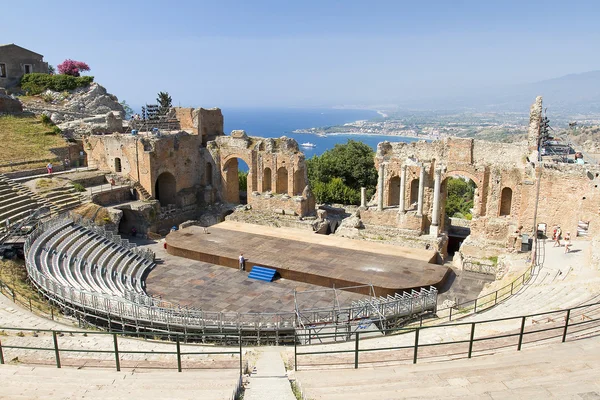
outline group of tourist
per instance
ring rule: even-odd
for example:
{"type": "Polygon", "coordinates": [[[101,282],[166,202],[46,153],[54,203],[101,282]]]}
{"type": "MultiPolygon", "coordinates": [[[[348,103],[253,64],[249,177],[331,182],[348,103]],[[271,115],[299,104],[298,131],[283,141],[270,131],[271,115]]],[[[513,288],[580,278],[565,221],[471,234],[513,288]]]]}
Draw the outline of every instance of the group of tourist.
{"type": "MultiPolygon", "coordinates": [[[[561,227],[558,225],[554,228],[553,233],[553,238],[554,243],[553,247],[561,247],[562,232],[561,227]]],[[[570,252],[570,249],[572,245],[571,240],[570,231],[569,233],[568,231],[564,237],[565,244],[564,242],[565,252],[566,253],[570,252]]]]}

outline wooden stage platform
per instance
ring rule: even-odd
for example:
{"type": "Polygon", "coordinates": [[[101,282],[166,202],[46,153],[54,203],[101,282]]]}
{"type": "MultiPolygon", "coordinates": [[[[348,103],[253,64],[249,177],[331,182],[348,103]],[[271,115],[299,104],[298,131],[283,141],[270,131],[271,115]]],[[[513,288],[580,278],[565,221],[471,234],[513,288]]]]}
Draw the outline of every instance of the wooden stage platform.
{"type": "MultiPolygon", "coordinates": [[[[168,254],[238,269],[238,258],[241,252],[246,259],[246,273],[250,272],[254,265],[262,266],[276,269],[282,278],[327,287],[343,287],[373,284],[377,296],[382,296],[405,290],[434,286],[441,289],[451,269],[434,263],[437,256],[435,251],[402,247],[377,243],[316,234],[306,231],[288,228],[276,228],[228,221],[207,228],[207,234],[202,227],[192,226],[169,234],[166,239],[168,254]]],[[[356,291],[368,295],[368,288],[356,291]]]]}

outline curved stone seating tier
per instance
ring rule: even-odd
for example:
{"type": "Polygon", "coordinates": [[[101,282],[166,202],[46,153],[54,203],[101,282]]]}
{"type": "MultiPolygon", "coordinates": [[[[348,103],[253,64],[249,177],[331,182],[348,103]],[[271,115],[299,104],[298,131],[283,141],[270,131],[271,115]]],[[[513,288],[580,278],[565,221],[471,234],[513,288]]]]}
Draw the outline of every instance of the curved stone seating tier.
{"type": "Polygon", "coordinates": [[[3,176],[0,176],[0,232],[5,232],[7,228],[7,224],[13,225],[27,219],[34,211],[42,206],[39,201],[39,197],[35,196],[28,188],[20,184],[14,182],[3,176]]]}
{"type": "Polygon", "coordinates": [[[153,264],[131,251],[86,228],[75,224],[69,220],[59,221],[40,231],[31,243],[27,255],[28,265],[32,266],[52,283],[79,291],[103,294],[112,297],[125,299],[129,291],[139,293],[145,297],[142,279],[147,270],[152,268],[153,264]]]}

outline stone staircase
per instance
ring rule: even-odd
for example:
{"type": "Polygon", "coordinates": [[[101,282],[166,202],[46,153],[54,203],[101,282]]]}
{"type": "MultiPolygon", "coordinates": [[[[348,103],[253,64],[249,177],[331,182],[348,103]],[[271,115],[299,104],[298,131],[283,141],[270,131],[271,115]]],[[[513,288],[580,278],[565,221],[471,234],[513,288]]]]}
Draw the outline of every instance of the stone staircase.
{"type": "Polygon", "coordinates": [[[153,199],[151,195],[147,191],[138,181],[134,181],[133,188],[139,193],[141,197],[140,200],[151,200],[153,199]]]}
{"type": "Polygon", "coordinates": [[[54,215],[55,214],[70,210],[82,204],[83,200],[83,196],[78,192],[75,189],[71,183],[58,188],[54,188],[38,194],[40,198],[49,203],[54,215]]]}
{"type": "Polygon", "coordinates": [[[1,399],[49,399],[53,398],[68,399],[144,399],[186,399],[227,400],[231,399],[239,377],[237,370],[192,370],[181,373],[171,370],[147,370],[139,369],[117,372],[113,369],[92,368],[88,369],[60,368],[45,366],[1,365],[0,370],[0,379],[2,386],[1,399]]]}
{"type": "Polygon", "coordinates": [[[6,232],[7,228],[7,224],[13,225],[26,219],[37,210],[43,207],[47,207],[52,210],[50,203],[32,192],[26,187],[9,179],[3,175],[0,175],[0,233],[6,232]]]}

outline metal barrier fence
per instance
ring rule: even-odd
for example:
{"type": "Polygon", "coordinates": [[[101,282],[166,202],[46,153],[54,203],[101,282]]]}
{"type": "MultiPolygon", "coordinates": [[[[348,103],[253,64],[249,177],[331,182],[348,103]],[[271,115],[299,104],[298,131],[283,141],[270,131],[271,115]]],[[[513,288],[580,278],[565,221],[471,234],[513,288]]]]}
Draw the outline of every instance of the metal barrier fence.
{"type": "MultiPolygon", "coordinates": [[[[182,349],[180,345],[197,339],[196,335],[186,334],[169,334],[166,338],[171,342],[161,342],[162,345],[171,346],[170,350],[157,350],[153,349],[141,350],[137,349],[131,350],[129,346],[120,346],[119,334],[100,331],[65,331],[31,328],[0,327],[0,331],[6,336],[1,336],[5,343],[0,340],[0,364],[6,364],[5,355],[8,349],[11,357],[21,358],[40,353],[52,353],[56,368],[63,368],[65,354],[86,353],[90,357],[80,358],[76,361],[69,358],[69,362],[82,363],[86,366],[94,366],[94,356],[98,356],[98,364],[103,367],[107,365],[104,358],[108,355],[114,360],[114,368],[119,372],[124,361],[123,356],[175,356],[177,372],[181,372],[185,369],[191,369],[206,368],[206,366],[195,364],[194,356],[215,356],[224,355],[237,356],[239,360],[239,376],[231,395],[231,399],[240,399],[244,389],[242,377],[248,370],[248,361],[243,359],[243,338],[241,333],[235,334],[223,334],[222,339],[223,343],[230,345],[236,342],[238,346],[235,350],[193,351],[182,349]],[[65,334],[72,336],[110,336],[112,340],[108,341],[110,348],[99,349],[97,340],[92,348],[74,348],[71,342],[61,346],[61,339],[65,334]],[[7,338],[6,331],[18,333],[7,338]],[[12,343],[20,341],[27,342],[23,344],[12,343]],[[185,356],[187,365],[183,360],[185,356]],[[50,339],[52,344],[48,346],[50,339]],[[35,341],[37,345],[30,343],[35,341]]],[[[132,332],[122,332],[122,334],[152,339],[156,337],[154,333],[132,332]]],[[[161,361],[159,367],[164,369],[164,361],[161,361]]],[[[136,360],[135,368],[140,368],[136,360]]]]}
{"type": "MultiPolygon", "coordinates": [[[[30,332],[32,336],[37,338],[45,334],[52,337],[53,347],[9,345],[0,343],[0,365],[5,363],[4,350],[9,349],[35,351],[49,351],[54,353],[54,357],[57,368],[62,368],[60,353],[112,354],[114,358],[116,371],[120,371],[121,367],[122,355],[128,354],[157,355],[176,355],[178,373],[183,371],[182,356],[212,355],[239,355],[239,370],[241,376],[244,372],[244,367],[242,351],[243,338],[241,333],[232,334],[224,333],[221,338],[223,344],[229,346],[236,343],[238,348],[234,351],[181,351],[181,345],[198,339],[196,334],[170,333],[164,338],[171,342],[160,342],[166,345],[174,345],[175,349],[167,351],[150,349],[146,350],[127,350],[119,349],[119,336],[123,335],[136,336],[145,339],[155,339],[156,333],[149,332],[123,332],[119,333],[100,331],[64,331],[45,329],[6,327],[0,326],[0,331],[7,331],[20,332],[16,337],[26,337],[26,332],[30,332]],[[70,335],[101,336],[112,336],[112,349],[83,348],[79,349],[60,347],[58,338],[66,333],[70,335]]],[[[40,338],[39,342],[44,342],[40,338]]]]}
{"type": "Polygon", "coordinates": [[[446,307],[438,308],[436,314],[437,319],[434,321],[438,323],[446,319],[450,321],[459,319],[493,307],[500,302],[508,299],[525,285],[532,276],[534,266],[532,265],[525,270],[525,272],[510,283],[499,289],[474,299],[469,300],[446,307]]]}
{"type": "MultiPolygon", "coordinates": [[[[454,358],[462,354],[471,359],[474,351],[486,351],[515,346],[519,352],[524,344],[559,338],[565,343],[569,334],[576,339],[600,333],[600,302],[563,310],[546,312],[529,315],[501,318],[489,320],[422,327],[393,329],[388,331],[388,335],[398,335],[399,341],[404,341],[405,345],[380,347],[362,347],[361,343],[370,343],[364,340],[366,335],[358,332],[354,333],[354,349],[347,349],[324,351],[298,351],[299,344],[304,341],[301,334],[297,334],[294,349],[294,357],[295,371],[299,368],[298,356],[334,356],[332,360],[311,365],[336,365],[349,364],[359,368],[359,355],[363,353],[383,352],[387,353],[379,359],[372,357],[364,363],[388,362],[392,361],[417,363],[420,354],[422,358],[431,358],[450,355],[454,358]],[[461,331],[465,339],[439,342],[441,329],[461,331]],[[489,335],[484,333],[476,338],[477,327],[483,327],[489,332],[501,332],[489,335]],[[434,350],[443,346],[449,347],[447,351],[441,354],[434,350]],[[486,347],[474,350],[474,344],[487,343],[486,347]],[[501,329],[500,325],[505,326],[509,325],[513,321],[514,329],[501,329]],[[430,334],[428,339],[436,339],[423,341],[422,336],[430,332],[439,332],[430,334]],[[390,361],[390,351],[398,358],[390,361]],[[539,329],[535,327],[544,325],[547,326],[539,329]],[[423,357],[423,352],[429,353],[423,357]]],[[[454,337],[458,332],[453,332],[454,337]]]]}

